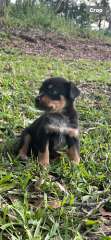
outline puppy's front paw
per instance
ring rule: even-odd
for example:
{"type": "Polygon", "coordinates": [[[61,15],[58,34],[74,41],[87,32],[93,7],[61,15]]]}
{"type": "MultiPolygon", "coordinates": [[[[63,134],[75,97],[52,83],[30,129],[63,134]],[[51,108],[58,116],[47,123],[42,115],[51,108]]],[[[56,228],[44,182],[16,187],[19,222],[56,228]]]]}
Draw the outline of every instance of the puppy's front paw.
{"type": "Polygon", "coordinates": [[[38,160],[40,164],[41,165],[47,167],[49,164],[49,152],[46,146],[46,151],[43,153],[39,152],[38,155],[38,160]]]}
{"type": "Polygon", "coordinates": [[[67,149],[67,154],[72,163],[76,164],[77,166],[80,162],[80,156],[78,151],[75,146],[71,146],[71,147],[67,149]]]}
{"type": "Polygon", "coordinates": [[[49,165],[49,161],[45,159],[46,160],[42,159],[44,160],[39,161],[40,165],[46,167],[49,165]]]}
{"type": "Polygon", "coordinates": [[[22,161],[23,159],[23,161],[28,159],[27,155],[24,153],[23,152],[19,152],[18,158],[19,157],[22,161]]]}

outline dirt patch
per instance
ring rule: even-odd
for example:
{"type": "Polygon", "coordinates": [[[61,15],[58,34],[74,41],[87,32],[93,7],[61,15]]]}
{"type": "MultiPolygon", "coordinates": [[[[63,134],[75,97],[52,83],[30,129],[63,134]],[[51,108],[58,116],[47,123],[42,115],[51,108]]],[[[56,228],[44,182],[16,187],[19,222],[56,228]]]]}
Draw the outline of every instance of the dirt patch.
{"type": "Polygon", "coordinates": [[[12,48],[16,48],[20,49],[23,53],[28,54],[39,55],[44,56],[44,55],[66,59],[70,59],[71,60],[84,58],[85,59],[109,60],[111,60],[111,44],[105,42],[101,40],[96,40],[81,38],[76,38],[72,37],[68,38],[61,34],[58,34],[54,32],[43,32],[39,30],[18,30],[12,29],[14,30],[10,30],[10,37],[7,42],[1,41],[0,46],[2,48],[7,47],[12,48]]]}

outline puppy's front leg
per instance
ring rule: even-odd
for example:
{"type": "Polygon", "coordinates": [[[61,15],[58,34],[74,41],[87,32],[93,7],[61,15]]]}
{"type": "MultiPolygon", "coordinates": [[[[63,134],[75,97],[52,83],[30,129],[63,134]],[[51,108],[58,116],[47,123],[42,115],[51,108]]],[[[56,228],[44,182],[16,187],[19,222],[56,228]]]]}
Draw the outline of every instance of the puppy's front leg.
{"type": "Polygon", "coordinates": [[[19,156],[21,160],[27,160],[27,156],[29,148],[29,145],[31,141],[31,137],[30,134],[26,134],[28,135],[25,135],[23,141],[24,139],[23,144],[19,151],[19,155],[17,156],[19,156]]]}
{"type": "Polygon", "coordinates": [[[79,150],[80,146],[78,145],[80,145],[79,140],[80,139],[74,138],[67,136],[66,138],[67,146],[68,144],[67,154],[69,158],[73,163],[78,164],[79,164],[80,160],[80,155],[79,150]]]}
{"type": "Polygon", "coordinates": [[[45,150],[42,152],[39,151],[38,156],[38,160],[40,164],[44,166],[48,166],[49,164],[49,143],[50,142],[46,143],[45,150]]]}
{"type": "Polygon", "coordinates": [[[67,154],[70,160],[76,164],[79,164],[80,160],[80,156],[78,150],[75,145],[72,146],[67,149],[67,154]]]}

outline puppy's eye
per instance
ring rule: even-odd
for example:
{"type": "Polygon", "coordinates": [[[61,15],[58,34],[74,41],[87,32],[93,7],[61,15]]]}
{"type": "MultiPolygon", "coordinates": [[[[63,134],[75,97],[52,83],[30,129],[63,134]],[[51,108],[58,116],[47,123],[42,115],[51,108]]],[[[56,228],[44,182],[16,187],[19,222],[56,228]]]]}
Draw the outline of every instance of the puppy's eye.
{"type": "Polygon", "coordinates": [[[51,83],[48,87],[48,89],[51,89],[53,86],[51,83]]]}
{"type": "Polygon", "coordinates": [[[41,91],[40,90],[39,95],[44,95],[44,93],[45,92],[41,91]]]}

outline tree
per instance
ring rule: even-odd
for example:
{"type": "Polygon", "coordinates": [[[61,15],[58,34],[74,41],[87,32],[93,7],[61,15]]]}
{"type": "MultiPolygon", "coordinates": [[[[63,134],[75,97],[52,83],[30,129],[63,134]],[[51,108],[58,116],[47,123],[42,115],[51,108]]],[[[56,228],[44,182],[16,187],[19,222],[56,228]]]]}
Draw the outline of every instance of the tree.
{"type": "Polygon", "coordinates": [[[89,14],[87,10],[87,5],[85,3],[81,3],[79,8],[78,11],[78,22],[82,28],[83,27],[89,25],[90,21],[89,16],[89,14]]]}
{"type": "Polygon", "coordinates": [[[4,14],[4,10],[6,2],[5,4],[6,1],[4,0],[0,0],[0,16],[3,16],[4,14]]]}
{"type": "MultiPolygon", "coordinates": [[[[105,17],[105,21],[106,19],[109,23],[110,20],[109,16],[110,14],[109,15],[110,11],[109,0],[101,0],[101,5],[103,9],[103,17],[105,17]]],[[[109,25],[110,25],[111,24],[109,24],[109,25]]]]}
{"type": "Polygon", "coordinates": [[[111,10],[109,4],[109,0],[102,0],[101,3],[102,6],[105,12],[105,18],[109,23],[108,31],[110,31],[111,33],[111,10]]]}
{"type": "Polygon", "coordinates": [[[5,11],[5,7],[9,5],[10,1],[11,0],[0,0],[0,16],[3,16],[5,11]]]}

